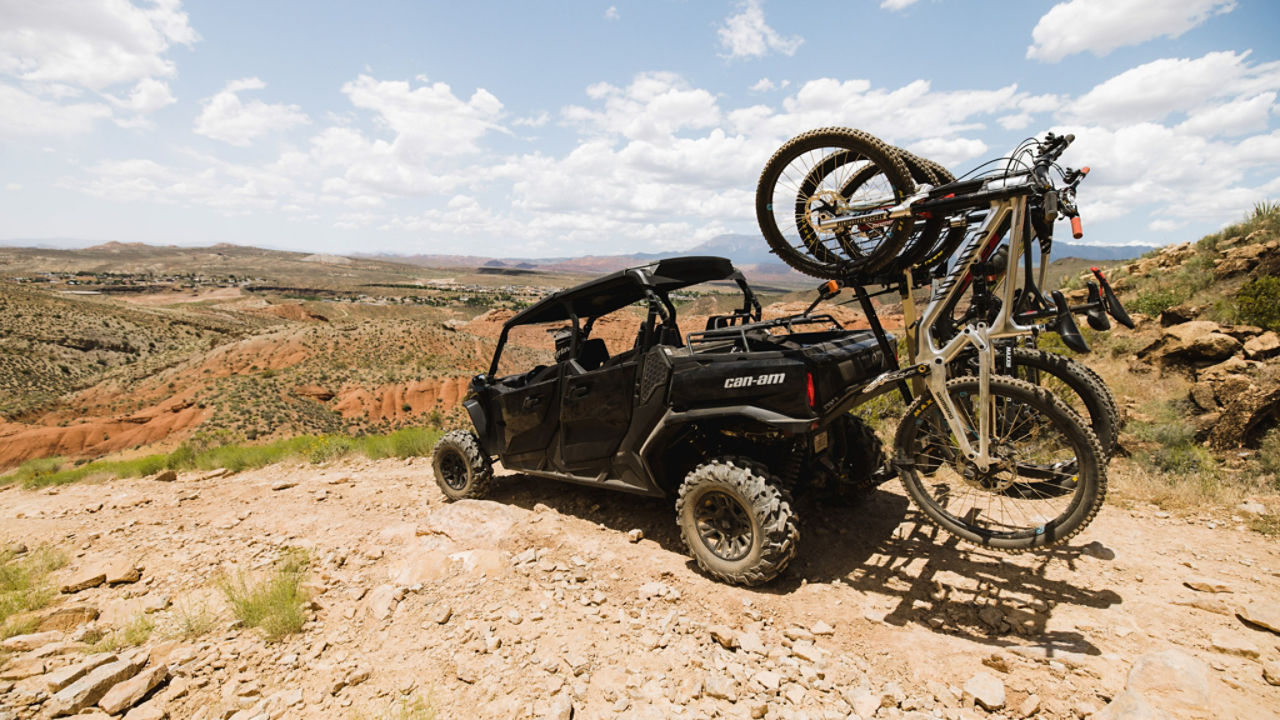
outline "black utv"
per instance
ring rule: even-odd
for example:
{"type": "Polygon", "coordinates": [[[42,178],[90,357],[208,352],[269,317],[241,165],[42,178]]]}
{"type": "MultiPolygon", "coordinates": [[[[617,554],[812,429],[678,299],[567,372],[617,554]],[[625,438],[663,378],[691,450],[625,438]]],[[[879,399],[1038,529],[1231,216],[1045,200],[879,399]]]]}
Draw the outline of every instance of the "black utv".
{"type": "Polygon", "coordinates": [[[849,411],[849,390],[890,369],[889,344],[877,341],[871,332],[846,330],[829,315],[803,314],[763,321],[759,301],[727,258],[678,257],[620,271],[553,294],[513,316],[502,329],[488,374],[475,375],[464,403],[476,430],[448,432],[434,450],[434,472],[442,492],[451,500],[483,497],[490,489],[494,456],[510,471],[647,495],[673,497],[683,541],[701,568],[721,580],[748,585],[767,582],[781,573],[794,555],[798,532],[791,494],[812,491],[824,497],[857,495],[891,476],[876,434],[849,411]],[[514,329],[531,325],[547,326],[554,339],[554,363],[499,377],[499,361],[514,329]],[[702,283],[741,295],[741,305],[731,312],[710,316],[696,332],[679,326],[674,301],[702,283]],[[591,334],[603,316],[620,312],[642,319],[630,349],[611,355],[604,340],[591,334]]]}

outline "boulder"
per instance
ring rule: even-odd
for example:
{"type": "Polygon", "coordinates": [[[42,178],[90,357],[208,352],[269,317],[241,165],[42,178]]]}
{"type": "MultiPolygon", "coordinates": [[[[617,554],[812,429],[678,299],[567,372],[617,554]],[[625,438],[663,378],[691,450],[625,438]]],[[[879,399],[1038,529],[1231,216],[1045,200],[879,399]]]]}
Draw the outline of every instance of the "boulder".
{"type": "Polygon", "coordinates": [[[164,470],[152,476],[151,479],[158,482],[173,482],[177,480],[177,473],[173,470],[164,470]]]}
{"type": "Polygon", "coordinates": [[[370,615],[377,620],[386,620],[394,611],[398,602],[396,588],[388,583],[376,587],[370,592],[367,601],[366,607],[370,615]]]}
{"type": "Polygon", "coordinates": [[[71,594],[102,585],[106,580],[106,572],[104,568],[98,565],[90,565],[79,570],[71,575],[70,579],[61,586],[61,592],[65,594],[71,594]]]}
{"type": "Polygon", "coordinates": [[[422,547],[427,549],[450,548],[457,550],[476,548],[492,548],[508,536],[516,523],[527,515],[528,511],[503,503],[487,500],[465,499],[444,506],[434,510],[419,531],[422,547]]]}
{"type": "Polygon", "coordinates": [[[37,628],[37,632],[54,631],[67,632],[98,619],[99,611],[96,607],[88,605],[77,605],[57,608],[46,612],[41,616],[37,628]]]}
{"type": "Polygon", "coordinates": [[[1263,421],[1271,418],[1280,407],[1280,381],[1274,375],[1270,377],[1262,377],[1255,380],[1248,390],[1234,397],[1223,409],[1218,422],[1208,435],[1208,442],[1214,449],[1225,450],[1240,447],[1245,444],[1263,421]]]}
{"type": "Polygon", "coordinates": [[[1280,355],[1280,335],[1272,331],[1268,331],[1262,334],[1245,341],[1243,348],[1246,357],[1253,360],[1261,360],[1280,355]]]}
{"type": "Polygon", "coordinates": [[[1192,363],[1200,365],[1220,362],[1241,351],[1242,342],[1225,333],[1217,323],[1200,320],[1193,320],[1166,328],[1160,339],[1140,351],[1137,356],[1141,359],[1153,359],[1163,365],[1192,363]]]}
{"type": "Polygon", "coordinates": [[[111,653],[102,653],[91,655],[79,663],[74,664],[46,674],[42,679],[45,686],[49,692],[56,693],[81,678],[94,669],[108,663],[114,662],[118,659],[116,655],[111,653]]]}
{"type": "Polygon", "coordinates": [[[1124,691],[1119,694],[1104,708],[1092,716],[1092,720],[1141,720],[1172,717],[1183,718],[1215,717],[1211,707],[1209,669],[1203,662],[1178,650],[1146,654],[1138,658],[1129,673],[1124,691]]]}
{"type": "Polygon", "coordinates": [[[32,657],[28,656],[10,660],[0,668],[0,681],[16,681],[44,674],[46,667],[46,659],[42,657],[32,657]]]}
{"type": "Polygon", "coordinates": [[[11,652],[23,652],[37,649],[62,639],[63,633],[56,631],[46,631],[9,637],[0,642],[0,650],[11,652]]]}
{"type": "Polygon", "coordinates": [[[447,553],[440,550],[417,549],[413,551],[401,563],[393,575],[394,582],[401,586],[410,586],[438,581],[448,576],[451,562],[447,553]]]}
{"type": "Polygon", "coordinates": [[[98,701],[98,706],[110,715],[116,715],[132,707],[156,687],[169,678],[168,666],[160,665],[146,669],[133,677],[115,685],[98,701]]]}
{"type": "Polygon", "coordinates": [[[118,683],[133,677],[142,667],[145,661],[145,655],[138,657],[123,659],[98,667],[58,692],[47,702],[45,708],[52,717],[75,714],[93,705],[118,683]]]}
{"type": "Polygon", "coordinates": [[[963,690],[966,697],[972,697],[975,703],[984,709],[990,711],[995,711],[1005,707],[1006,697],[1004,683],[998,678],[988,672],[978,672],[965,683],[963,690]]]}
{"type": "Polygon", "coordinates": [[[117,558],[106,563],[103,567],[105,575],[105,581],[108,585],[129,584],[141,580],[141,570],[138,564],[131,558],[117,558]]]}
{"type": "Polygon", "coordinates": [[[1276,634],[1280,634],[1280,601],[1256,598],[1248,602],[1239,610],[1238,615],[1247,622],[1253,625],[1267,629],[1276,634]]]}
{"type": "Polygon", "coordinates": [[[1188,303],[1184,303],[1166,309],[1159,314],[1159,322],[1162,327],[1168,327],[1184,323],[1193,320],[1201,314],[1202,308],[1188,303]]]}

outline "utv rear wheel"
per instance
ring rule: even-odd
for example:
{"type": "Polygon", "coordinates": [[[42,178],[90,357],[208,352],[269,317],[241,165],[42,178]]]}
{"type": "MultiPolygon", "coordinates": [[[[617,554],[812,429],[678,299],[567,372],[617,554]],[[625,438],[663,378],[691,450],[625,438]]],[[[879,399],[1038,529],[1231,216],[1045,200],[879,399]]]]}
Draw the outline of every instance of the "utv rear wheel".
{"type": "Polygon", "coordinates": [[[781,574],[794,556],[798,539],[797,520],[788,498],[763,465],[745,458],[720,458],[700,465],[687,475],[680,489],[676,504],[677,517],[683,540],[691,555],[705,572],[723,581],[750,586],[768,582],[781,574]]]}
{"type": "Polygon", "coordinates": [[[449,501],[467,498],[479,499],[489,495],[493,476],[491,460],[484,454],[474,433],[467,431],[450,431],[438,442],[433,453],[433,469],[437,484],[449,501]]]}
{"type": "Polygon", "coordinates": [[[864,498],[887,480],[895,476],[886,471],[889,466],[882,441],[871,426],[857,415],[847,414],[832,424],[832,431],[840,433],[843,444],[842,473],[830,495],[830,499],[840,504],[855,502],[864,498]]]}

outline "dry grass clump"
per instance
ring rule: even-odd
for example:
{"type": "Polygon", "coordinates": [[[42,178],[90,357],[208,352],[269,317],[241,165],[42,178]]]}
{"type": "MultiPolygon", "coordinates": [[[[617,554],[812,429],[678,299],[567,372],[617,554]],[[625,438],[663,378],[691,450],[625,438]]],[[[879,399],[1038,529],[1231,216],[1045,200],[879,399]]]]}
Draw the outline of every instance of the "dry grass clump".
{"type": "Polygon", "coordinates": [[[18,553],[11,550],[0,551],[0,639],[32,631],[35,619],[27,613],[45,607],[56,594],[56,590],[49,580],[49,574],[67,564],[66,554],[55,548],[44,546],[28,552],[18,553]]]}
{"type": "Polygon", "coordinates": [[[92,646],[92,652],[114,652],[123,648],[142,645],[149,639],[156,628],[156,621],[151,617],[143,613],[138,613],[123,627],[114,629],[102,635],[92,646]]]}
{"type": "Polygon", "coordinates": [[[219,580],[218,585],[234,615],[246,626],[261,629],[270,642],[300,631],[307,618],[306,611],[309,599],[301,586],[311,559],[305,550],[287,547],[281,554],[271,572],[266,575],[252,575],[242,572],[226,576],[219,580]]]}
{"type": "Polygon", "coordinates": [[[437,715],[434,707],[429,699],[425,699],[418,695],[403,696],[393,702],[385,709],[372,715],[366,712],[354,711],[348,716],[350,720],[434,720],[437,715]]]}
{"type": "Polygon", "coordinates": [[[217,625],[219,618],[218,614],[204,600],[186,599],[175,602],[172,610],[169,614],[165,634],[168,636],[185,640],[192,640],[212,632],[217,625]]]}

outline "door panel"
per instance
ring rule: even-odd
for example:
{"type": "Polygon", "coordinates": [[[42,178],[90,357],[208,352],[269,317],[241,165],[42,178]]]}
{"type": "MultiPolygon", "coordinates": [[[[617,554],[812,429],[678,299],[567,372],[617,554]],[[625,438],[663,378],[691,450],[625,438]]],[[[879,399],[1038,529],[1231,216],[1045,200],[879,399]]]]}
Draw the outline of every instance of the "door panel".
{"type": "Polygon", "coordinates": [[[547,380],[530,384],[525,387],[505,390],[497,397],[505,441],[504,457],[521,455],[525,453],[546,451],[553,437],[559,420],[559,377],[553,377],[547,380]]]}
{"type": "Polygon", "coordinates": [[[565,377],[560,413],[562,459],[568,472],[594,472],[607,468],[630,424],[637,363],[628,362],[623,364],[565,377]]]}

